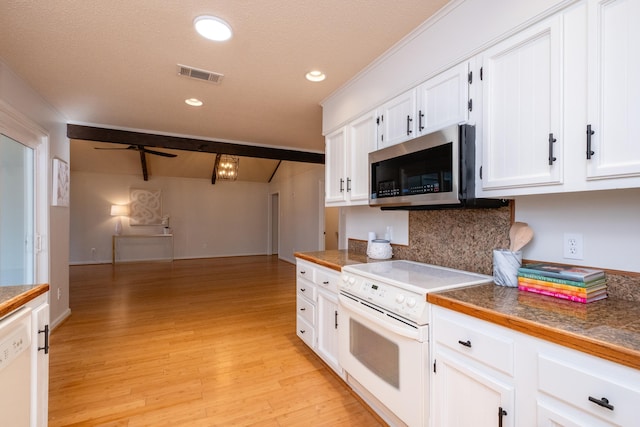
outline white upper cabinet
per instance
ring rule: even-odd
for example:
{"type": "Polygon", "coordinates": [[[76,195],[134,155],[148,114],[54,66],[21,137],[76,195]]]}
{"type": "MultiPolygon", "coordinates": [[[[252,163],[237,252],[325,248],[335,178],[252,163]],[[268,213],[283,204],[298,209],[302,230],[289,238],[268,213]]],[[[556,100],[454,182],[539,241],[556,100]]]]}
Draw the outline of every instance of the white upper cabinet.
{"type": "Polygon", "coordinates": [[[377,119],[378,127],[378,141],[377,148],[380,149],[401,143],[410,139],[416,137],[416,127],[414,117],[416,110],[416,89],[413,88],[382,105],[378,110],[378,115],[377,119]]]}
{"type": "Polygon", "coordinates": [[[470,106],[469,102],[469,70],[468,63],[464,62],[450,69],[423,83],[417,87],[417,112],[415,121],[416,129],[416,136],[428,134],[453,124],[463,123],[468,120],[470,106]]]}
{"type": "Polygon", "coordinates": [[[325,150],[325,204],[338,203],[343,203],[346,199],[345,187],[346,167],[346,128],[343,127],[328,135],[325,140],[326,145],[325,150]]]}
{"type": "Polygon", "coordinates": [[[353,204],[368,204],[369,194],[369,170],[368,154],[376,149],[376,112],[372,111],[351,122],[347,125],[348,137],[348,168],[347,189],[349,201],[353,204]]]}
{"type": "Polygon", "coordinates": [[[368,204],[368,153],[376,149],[376,115],[374,110],[354,120],[326,137],[325,175],[325,189],[326,193],[325,204],[329,206],[364,205],[368,204]]]}
{"type": "Polygon", "coordinates": [[[588,124],[593,134],[587,136],[586,146],[590,137],[591,146],[586,148],[587,168],[587,179],[593,179],[640,176],[640,143],[636,127],[640,118],[640,79],[637,74],[640,69],[640,26],[637,22],[640,18],[640,2],[631,0],[589,0],[588,5],[588,73],[589,77],[588,106],[588,124]]]}
{"type": "Polygon", "coordinates": [[[554,16],[511,37],[485,51],[481,56],[483,94],[482,131],[483,156],[482,163],[482,190],[557,184],[562,183],[563,155],[563,133],[561,120],[562,100],[561,16],[554,16]]]}

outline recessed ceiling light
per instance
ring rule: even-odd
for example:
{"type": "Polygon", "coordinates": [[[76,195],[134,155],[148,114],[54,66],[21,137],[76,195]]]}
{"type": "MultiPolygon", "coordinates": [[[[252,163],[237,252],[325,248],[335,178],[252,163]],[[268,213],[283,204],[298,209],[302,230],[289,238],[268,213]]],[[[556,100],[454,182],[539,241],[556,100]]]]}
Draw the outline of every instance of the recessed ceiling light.
{"type": "Polygon", "coordinates": [[[323,81],[326,77],[326,75],[322,72],[317,70],[313,70],[313,71],[308,72],[305,76],[306,79],[313,82],[318,82],[323,81]]]}
{"type": "Polygon", "coordinates": [[[191,106],[195,106],[198,107],[203,105],[203,102],[198,99],[194,98],[190,98],[185,100],[185,103],[191,106]]]}
{"type": "Polygon", "coordinates": [[[222,19],[212,16],[203,15],[195,18],[194,23],[197,32],[205,38],[215,41],[225,41],[231,38],[232,34],[231,27],[222,19]]]}

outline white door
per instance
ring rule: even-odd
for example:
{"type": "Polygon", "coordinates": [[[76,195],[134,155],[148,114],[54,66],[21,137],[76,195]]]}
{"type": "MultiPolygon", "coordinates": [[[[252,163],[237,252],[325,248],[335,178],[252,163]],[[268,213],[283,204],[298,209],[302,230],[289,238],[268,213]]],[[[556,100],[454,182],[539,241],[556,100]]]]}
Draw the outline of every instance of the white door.
{"type": "Polygon", "coordinates": [[[326,146],[325,155],[325,205],[337,204],[342,204],[346,199],[346,161],[345,157],[346,145],[346,129],[343,127],[327,136],[325,142],[326,146]]]}
{"type": "Polygon", "coordinates": [[[465,62],[448,70],[421,84],[417,89],[417,116],[416,131],[418,135],[428,134],[453,124],[459,124],[468,120],[468,64],[465,62]]]}
{"type": "Polygon", "coordinates": [[[513,386],[501,382],[486,372],[473,367],[455,357],[436,350],[434,354],[436,364],[434,377],[434,425],[452,427],[493,427],[498,425],[506,427],[515,425],[516,414],[513,412],[515,392],[513,386]]]}
{"type": "Polygon", "coordinates": [[[563,139],[561,120],[561,83],[562,79],[561,46],[561,17],[557,16],[536,25],[487,50],[481,57],[483,81],[483,129],[482,142],[483,146],[482,189],[493,189],[562,183],[563,139]]]}
{"type": "Polygon", "coordinates": [[[317,328],[318,332],[317,351],[326,362],[337,372],[341,375],[341,371],[338,360],[338,300],[337,295],[319,289],[317,302],[318,308],[318,321],[317,328]]]}
{"type": "Polygon", "coordinates": [[[640,68],[640,49],[638,45],[640,38],[640,2],[629,0],[590,0],[588,6],[589,32],[588,66],[589,80],[588,103],[588,123],[593,134],[587,136],[591,141],[591,147],[587,149],[587,176],[591,179],[630,176],[640,176],[640,144],[638,140],[637,124],[640,117],[640,80],[637,75],[640,68]]]}
{"type": "Polygon", "coordinates": [[[416,137],[414,116],[416,111],[416,90],[412,89],[389,101],[382,106],[378,112],[378,149],[383,148],[397,144],[416,137]]]}
{"type": "Polygon", "coordinates": [[[374,110],[349,123],[348,128],[348,166],[347,185],[348,197],[351,205],[358,204],[368,204],[369,196],[369,170],[368,154],[376,149],[376,111],[374,110]]]}

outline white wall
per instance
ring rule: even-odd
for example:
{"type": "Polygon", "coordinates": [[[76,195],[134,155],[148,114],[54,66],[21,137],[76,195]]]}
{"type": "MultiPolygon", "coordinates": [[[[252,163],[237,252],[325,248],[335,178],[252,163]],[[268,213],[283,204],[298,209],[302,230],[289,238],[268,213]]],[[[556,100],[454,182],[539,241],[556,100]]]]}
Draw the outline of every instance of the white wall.
{"type": "Polygon", "coordinates": [[[323,227],[324,194],[320,192],[324,182],[324,165],[283,162],[269,185],[269,194],[278,193],[280,218],[279,225],[280,230],[279,249],[279,258],[295,264],[294,252],[318,251],[324,243],[320,238],[323,227]]]}
{"type": "Polygon", "coordinates": [[[345,224],[346,233],[344,241],[341,242],[341,247],[346,248],[346,239],[350,238],[368,241],[368,232],[373,231],[378,239],[384,239],[388,227],[390,227],[391,236],[391,242],[395,244],[404,245],[408,245],[409,241],[408,216],[408,211],[399,211],[390,210],[382,211],[381,209],[367,206],[354,206],[341,209],[342,220],[345,224]]]}
{"type": "Polygon", "coordinates": [[[538,260],[635,272],[640,272],[640,259],[637,248],[640,243],[640,189],[601,191],[520,197],[516,199],[516,220],[526,222],[533,228],[535,235],[531,243],[524,248],[523,255],[526,259],[538,260]],[[577,233],[583,236],[583,260],[563,259],[563,239],[565,233],[577,233]]]}
{"type": "Polygon", "coordinates": [[[50,207],[52,182],[51,159],[57,157],[69,163],[70,151],[69,142],[66,136],[66,119],[42,98],[4,63],[0,60],[0,100],[33,122],[46,132],[45,142],[48,158],[44,160],[45,167],[37,172],[46,174],[47,198],[47,206],[46,219],[49,225],[48,230],[49,235],[43,237],[43,255],[48,258],[48,271],[44,274],[51,288],[50,297],[50,314],[53,328],[70,314],[68,292],[69,273],[68,269],[69,249],[69,207],[50,207]]]}
{"type": "MultiPolygon", "coordinates": [[[[129,203],[129,188],[160,189],[162,194],[162,212],[170,215],[170,223],[174,236],[174,255],[175,259],[265,254],[268,250],[267,244],[268,216],[268,185],[264,183],[219,181],[214,185],[207,179],[152,177],[146,183],[140,176],[90,173],[71,171],[71,255],[70,260],[72,264],[111,262],[112,252],[111,239],[115,226],[116,218],[110,216],[110,205],[129,203]]],[[[162,232],[162,226],[130,226],[127,218],[123,218],[123,234],[153,234],[162,232]]]]}

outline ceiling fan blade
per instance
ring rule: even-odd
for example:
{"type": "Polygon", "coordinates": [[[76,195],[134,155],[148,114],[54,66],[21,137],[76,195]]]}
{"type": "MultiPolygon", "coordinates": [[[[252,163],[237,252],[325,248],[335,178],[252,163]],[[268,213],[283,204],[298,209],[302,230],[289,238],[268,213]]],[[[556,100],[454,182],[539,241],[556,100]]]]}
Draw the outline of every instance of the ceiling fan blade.
{"type": "Polygon", "coordinates": [[[152,150],[146,149],[148,148],[144,148],[140,151],[143,151],[147,153],[161,156],[173,158],[178,156],[176,154],[168,153],[152,150]]]}

